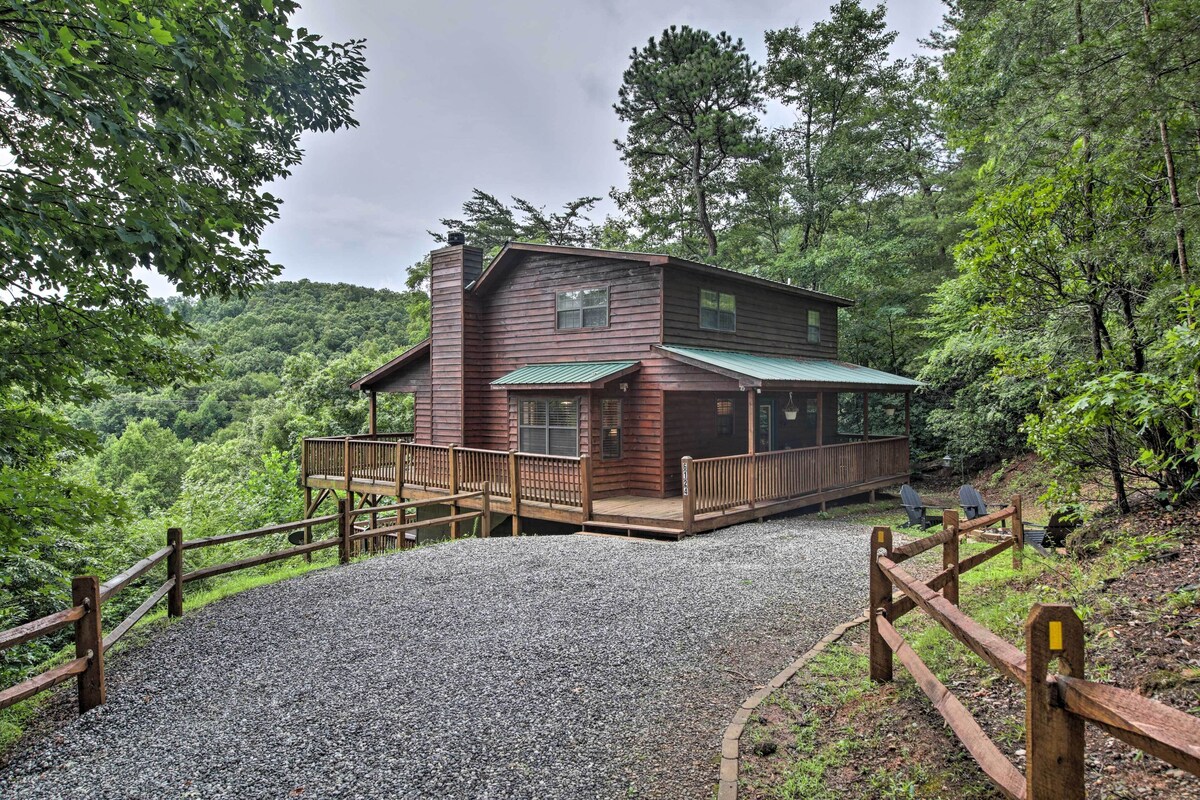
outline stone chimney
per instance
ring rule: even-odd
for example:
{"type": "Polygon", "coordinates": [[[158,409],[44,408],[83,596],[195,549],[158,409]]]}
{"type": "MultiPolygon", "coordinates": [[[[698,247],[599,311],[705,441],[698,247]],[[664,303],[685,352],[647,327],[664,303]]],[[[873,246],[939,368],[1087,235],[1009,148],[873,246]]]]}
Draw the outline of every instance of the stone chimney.
{"type": "Polygon", "coordinates": [[[482,250],[464,245],[462,233],[452,232],[447,237],[450,246],[432,251],[430,279],[431,314],[431,443],[440,446],[455,444],[468,445],[466,425],[468,394],[463,390],[473,371],[471,362],[480,357],[481,342],[480,317],[476,299],[465,291],[482,273],[482,250]]]}

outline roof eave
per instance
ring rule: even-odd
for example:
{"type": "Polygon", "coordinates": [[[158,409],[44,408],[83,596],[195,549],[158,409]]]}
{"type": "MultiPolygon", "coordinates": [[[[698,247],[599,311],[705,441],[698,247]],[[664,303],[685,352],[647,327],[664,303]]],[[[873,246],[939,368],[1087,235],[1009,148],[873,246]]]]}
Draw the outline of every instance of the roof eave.
{"type": "Polygon", "coordinates": [[[403,353],[369,373],[362,376],[349,384],[351,388],[362,391],[368,391],[370,385],[400,369],[428,352],[431,344],[431,338],[427,337],[426,339],[411,347],[403,353]]]}

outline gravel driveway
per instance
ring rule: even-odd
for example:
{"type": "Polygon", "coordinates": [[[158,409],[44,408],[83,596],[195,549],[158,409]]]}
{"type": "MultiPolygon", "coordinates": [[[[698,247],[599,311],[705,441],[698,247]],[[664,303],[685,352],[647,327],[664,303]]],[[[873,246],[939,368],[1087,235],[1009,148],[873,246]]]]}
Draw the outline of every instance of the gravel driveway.
{"type": "Polygon", "coordinates": [[[650,543],[586,536],[467,540],[331,568],[239,594],[192,613],[112,661],[108,704],[29,744],[0,773],[0,798],[604,798],[711,798],[723,728],[745,697],[837,624],[854,616],[866,605],[866,528],[800,517],[745,525],[675,543],[650,543]]]}

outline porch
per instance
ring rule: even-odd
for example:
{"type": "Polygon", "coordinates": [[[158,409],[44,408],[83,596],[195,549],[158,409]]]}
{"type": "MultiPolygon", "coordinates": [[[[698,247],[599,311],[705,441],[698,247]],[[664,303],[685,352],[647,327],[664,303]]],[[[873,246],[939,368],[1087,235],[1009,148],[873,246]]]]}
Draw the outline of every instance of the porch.
{"type": "MultiPolygon", "coordinates": [[[[511,515],[511,533],[519,533],[522,517],[560,522],[587,528],[636,531],[673,539],[885,487],[907,480],[909,465],[908,439],[904,436],[887,436],[804,448],[695,459],[681,458],[681,493],[672,497],[612,496],[595,499],[590,456],[568,457],[414,443],[409,433],[304,439],[301,472],[308,503],[329,493],[410,499],[428,499],[487,489],[494,515],[511,515]]],[[[475,498],[457,504],[465,508],[479,508],[481,501],[475,498]]]]}

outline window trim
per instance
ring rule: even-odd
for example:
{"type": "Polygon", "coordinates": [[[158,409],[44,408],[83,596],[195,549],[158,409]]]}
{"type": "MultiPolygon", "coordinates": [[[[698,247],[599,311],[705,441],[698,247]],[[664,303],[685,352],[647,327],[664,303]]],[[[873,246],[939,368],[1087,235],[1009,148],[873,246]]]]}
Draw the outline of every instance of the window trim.
{"type": "Polygon", "coordinates": [[[806,315],[806,335],[807,343],[812,344],[820,344],[822,340],[821,332],[822,322],[822,313],[820,309],[808,309],[806,315]],[[814,313],[816,316],[816,325],[814,326],[812,320],[814,313]]]}
{"type": "Polygon", "coordinates": [[[599,440],[599,447],[601,461],[618,461],[624,458],[623,437],[623,423],[624,419],[623,398],[619,397],[601,397],[600,402],[600,408],[598,417],[600,433],[599,440]],[[605,450],[606,432],[609,428],[605,424],[605,414],[604,405],[609,402],[616,403],[616,456],[608,456],[605,450]]]}
{"type": "Polygon", "coordinates": [[[699,328],[703,330],[722,332],[737,333],[737,313],[736,304],[737,295],[731,292],[723,292],[718,289],[700,287],[697,307],[699,328]],[[715,294],[717,303],[717,322],[715,326],[705,324],[704,317],[704,297],[705,293],[715,294]],[[722,304],[723,298],[730,298],[733,304],[732,317],[732,326],[727,328],[721,326],[722,304]]]}
{"type": "Polygon", "coordinates": [[[517,448],[519,452],[558,457],[567,457],[578,458],[580,454],[580,434],[582,418],[581,410],[583,405],[579,397],[533,396],[535,397],[518,397],[516,410],[517,448]],[[550,430],[572,430],[566,426],[550,426],[550,412],[549,403],[571,402],[575,405],[575,425],[574,454],[570,456],[562,456],[548,452],[550,448],[550,430]],[[521,419],[521,404],[527,402],[546,403],[546,425],[523,425],[521,419]],[[545,430],[546,449],[542,452],[522,448],[522,429],[545,430]]]}
{"type": "MultiPolygon", "coordinates": [[[[555,331],[577,332],[593,330],[601,330],[609,328],[611,324],[611,290],[609,284],[578,287],[554,291],[554,303],[555,331]],[[582,303],[582,293],[592,291],[603,291],[605,299],[604,305],[605,315],[604,325],[583,326],[583,313],[585,308],[599,308],[599,306],[589,306],[585,307],[582,303]],[[571,292],[577,292],[581,294],[579,307],[580,325],[576,326],[561,326],[559,322],[561,311],[559,307],[559,300],[561,296],[571,292]]],[[[573,311],[577,309],[566,309],[566,311],[573,311]]]]}

